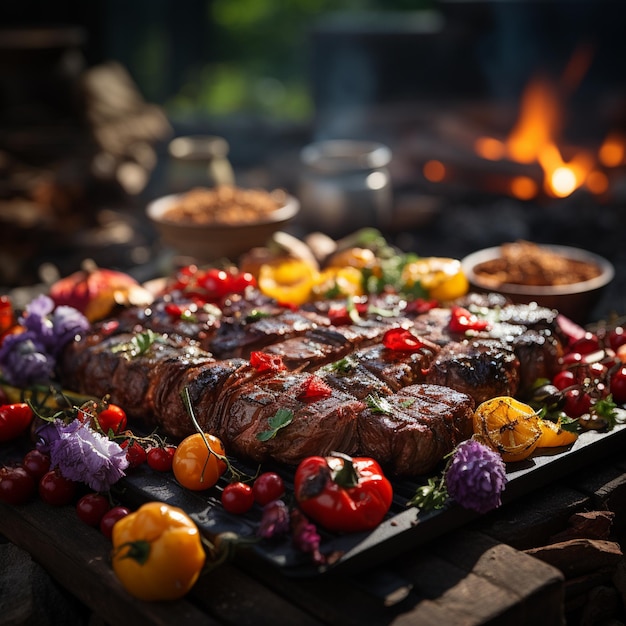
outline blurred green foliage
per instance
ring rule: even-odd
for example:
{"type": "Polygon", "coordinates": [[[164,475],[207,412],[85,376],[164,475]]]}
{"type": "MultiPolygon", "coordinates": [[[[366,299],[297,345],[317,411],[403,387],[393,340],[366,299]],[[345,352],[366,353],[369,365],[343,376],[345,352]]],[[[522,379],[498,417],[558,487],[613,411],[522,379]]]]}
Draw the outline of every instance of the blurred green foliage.
{"type": "Polygon", "coordinates": [[[200,67],[190,68],[180,89],[165,102],[166,111],[173,118],[202,114],[214,116],[242,113],[299,121],[308,119],[312,113],[309,73],[310,32],[317,19],[335,12],[361,14],[368,12],[416,10],[432,7],[434,0],[290,0],[284,3],[273,0],[213,0],[207,3],[207,23],[211,59],[200,67]]]}

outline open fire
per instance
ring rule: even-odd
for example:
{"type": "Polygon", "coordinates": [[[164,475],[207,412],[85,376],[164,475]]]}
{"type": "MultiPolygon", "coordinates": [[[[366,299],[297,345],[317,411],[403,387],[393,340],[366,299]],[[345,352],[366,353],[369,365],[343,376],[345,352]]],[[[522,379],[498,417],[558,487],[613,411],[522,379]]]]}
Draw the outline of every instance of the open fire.
{"type": "MultiPolygon", "coordinates": [[[[565,107],[567,97],[572,94],[589,64],[589,53],[580,52],[575,55],[563,74],[560,81],[552,82],[543,76],[533,78],[525,88],[520,100],[519,115],[507,137],[500,138],[485,134],[479,134],[472,143],[473,153],[484,161],[509,163],[511,172],[507,175],[492,178],[489,191],[504,193],[521,200],[529,200],[542,195],[551,198],[564,198],[583,188],[593,195],[602,196],[610,191],[611,181],[617,177],[620,168],[626,164],[626,136],[617,131],[611,131],[593,147],[567,145],[562,139],[567,114],[565,107]],[[519,164],[529,169],[522,173],[517,173],[512,164],[519,164]]],[[[443,160],[433,159],[425,162],[422,169],[423,176],[431,183],[449,181],[453,168],[443,160]]]]}

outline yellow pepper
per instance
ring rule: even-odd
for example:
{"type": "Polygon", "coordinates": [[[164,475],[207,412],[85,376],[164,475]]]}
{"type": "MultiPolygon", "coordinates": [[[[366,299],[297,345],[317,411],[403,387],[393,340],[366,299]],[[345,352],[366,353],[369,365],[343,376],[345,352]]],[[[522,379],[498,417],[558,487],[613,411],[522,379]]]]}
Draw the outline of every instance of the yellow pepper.
{"type": "Polygon", "coordinates": [[[317,299],[332,298],[344,298],[352,296],[359,296],[364,295],[363,280],[363,275],[360,269],[350,266],[344,267],[330,267],[320,272],[316,281],[312,288],[312,296],[317,299]]]}
{"type": "Polygon", "coordinates": [[[297,259],[286,259],[276,263],[268,263],[260,266],[258,281],[259,289],[266,295],[282,303],[297,305],[305,304],[310,298],[312,288],[317,279],[318,273],[316,268],[306,261],[297,259]]]}
{"type": "Polygon", "coordinates": [[[113,551],[112,564],[114,572],[129,593],[139,599],[149,601],[174,600],[183,597],[195,584],[205,564],[206,556],[199,531],[195,523],[183,510],[161,502],[148,502],[132,513],[115,523],[112,533],[113,551]]]}
{"type": "Polygon", "coordinates": [[[469,289],[469,283],[461,267],[460,261],[452,258],[430,257],[425,257],[409,263],[404,267],[402,277],[403,283],[410,287],[419,282],[428,292],[430,298],[443,302],[455,299],[466,294],[469,289]]]}

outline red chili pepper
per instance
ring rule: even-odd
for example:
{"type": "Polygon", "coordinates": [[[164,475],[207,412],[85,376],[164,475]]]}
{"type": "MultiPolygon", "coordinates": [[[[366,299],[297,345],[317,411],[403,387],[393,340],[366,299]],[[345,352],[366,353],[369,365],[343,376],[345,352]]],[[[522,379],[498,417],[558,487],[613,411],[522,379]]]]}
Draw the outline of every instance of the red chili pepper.
{"type": "Polygon", "coordinates": [[[267,371],[272,371],[276,372],[285,370],[287,368],[279,355],[273,355],[259,351],[255,351],[250,354],[250,365],[260,372],[267,371]]]}
{"type": "Polygon", "coordinates": [[[368,311],[368,305],[365,303],[355,303],[353,307],[353,312],[346,306],[341,306],[331,307],[328,311],[328,318],[334,326],[341,325],[354,324],[355,322],[354,316],[356,315],[361,316],[366,315],[368,311]]]}
{"type": "Polygon", "coordinates": [[[301,510],[313,520],[328,530],[335,532],[359,532],[374,529],[384,518],[392,503],[393,491],[390,481],[385,477],[378,463],[373,459],[366,457],[351,458],[346,455],[336,453],[328,457],[312,456],[304,459],[299,465],[295,473],[294,486],[295,497],[301,510]]]}
{"type": "Polygon", "coordinates": [[[384,335],[382,341],[384,346],[389,349],[395,351],[408,351],[410,352],[417,351],[426,346],[426,344],[411,333],[408,329],[398,328],[394,328],[387,331],[384,335]]]}
{"type": "Polygon", "coordinates": [[[317,376],[311,375],[305,380],[297,397],[300,401],[316,401],[323,398],[329,397],[332,393],[332,389],[327,383],[317,376]]]}
{"type": "Polygon", "coordinates": [[[468,310],[459,306],[453,306],[451,309],[451,315],[449,325],[450,330],[454,332],[465,332],[469,330],[479,331],[486,330],[489,326],[489,321],[479,318],[468,310]]]}

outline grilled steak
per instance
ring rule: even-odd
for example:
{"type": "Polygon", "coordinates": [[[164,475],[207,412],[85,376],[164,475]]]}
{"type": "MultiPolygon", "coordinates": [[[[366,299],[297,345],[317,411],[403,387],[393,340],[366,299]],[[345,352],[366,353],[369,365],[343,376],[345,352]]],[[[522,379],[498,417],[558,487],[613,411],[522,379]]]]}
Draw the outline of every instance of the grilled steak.
{"type": "Polygon", "coordinates": [[[520,376],[519,367],[519,360],[513,351],[497,340],[476,339],[449,343],[437,354],[426,375],[426,381],[433,384],[443,385],[463,392],[472,397],[477,405],[492,397],[503,395],[515,395],[519,387],[520,376]]]}
{"type": "Polygon", "coordinates": [[[359,416],[358,429],[360,453],[377,459],[389,473],[398,476],[414,476],[427,473],[434,469],[455,446],[472,434],[472,420],[474,405],[472,398],[467,395],[439,385],[418,384],[407,387],[396,393],[369,405],[359,416]]]}
{"type": "Polygon", "coordinates": [[[352,455],[357,449],[356,418],[365,405],[348,394],[334,390],[330,396],[317,400],[306,400],[300,394],[310,374],[279,373],[270,375],[251,377],[248,381],[235,387],[228,386],[220,392],[216,407],[221,417],[221,423],[216,432],[232,455],[258,462],[273,460],[281,463],[294,464],[311,455],[324,455],[336,450],[352,455]],[[280,411],[289,413],[289,423],[273,436],[264,437],[262,433],[271,432],[270,420],[280,411]]]}

